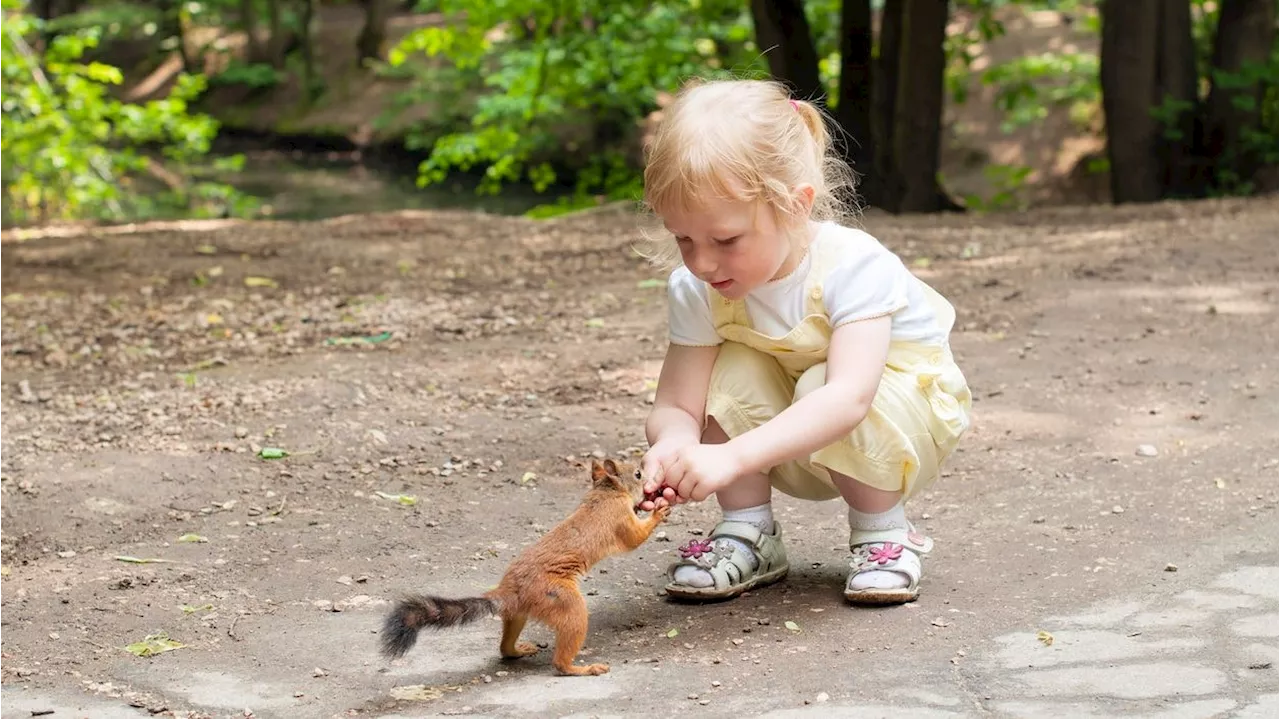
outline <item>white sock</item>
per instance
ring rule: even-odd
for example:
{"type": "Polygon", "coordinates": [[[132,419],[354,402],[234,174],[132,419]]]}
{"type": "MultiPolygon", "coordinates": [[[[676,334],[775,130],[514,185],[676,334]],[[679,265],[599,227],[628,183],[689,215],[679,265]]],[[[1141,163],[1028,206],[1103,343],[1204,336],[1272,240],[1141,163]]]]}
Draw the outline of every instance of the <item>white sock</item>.
{"type": "MultiPolygon", "coordinates": [[[[752,525],[767,534],[773,531],[773,516],[771,502],[759,506],[738,510],[727,510],[723,512],[723,520],[747,523],[752,525]]],[[[695,588],[704,588],[714,586],[714,579],[709,571],[699,567],[685,565],[677,568],[674,574],[674,583],[695,588]]],[[[750,563],[753,569],[758,565],[753,549],[746,544],[732,537],[725,537],[724,539],[740,547],[750,559],[750,563]]]]}
{"type": "Polygon", "coordinates": [[[848,519],[850,528],[857,530],[869,530],[880,531],[894,529],[907,529],[907,524],[903,502],[899,501],[895,506],[883,512],[874,514],[861,512],[850,506],[848,510],[848,519]]]}
{"type": "MultiPolygon", "coordinates": [[[[895,529],[906,530],[908,526],[903,504],[900,502],[888,510],[875,514],[860,512],[852,507],[848,509],[849,525],[852,530],[870,530],[879,531],[895,529]]],[[[874,570],[860,573],[850,579],[848,586],[852,590],[871,589],[895,589],[907,587],[910,583],[908,577],[899,572],[874,570]]]]}

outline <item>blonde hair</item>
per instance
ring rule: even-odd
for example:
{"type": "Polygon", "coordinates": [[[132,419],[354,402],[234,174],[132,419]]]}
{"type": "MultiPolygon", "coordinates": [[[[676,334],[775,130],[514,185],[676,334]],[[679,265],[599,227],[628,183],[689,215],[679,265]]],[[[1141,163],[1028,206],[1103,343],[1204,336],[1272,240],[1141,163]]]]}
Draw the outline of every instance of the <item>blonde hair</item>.
{"type": "MultiPolygon", "coordinates": [[[[685,85],[663,112],[663,117],[645,151],[644,206],[658,216],[671,211],[692,212],[712,200],[763,202],[772,210],[780,227],[792,238],[802,231],[806,220],[842,220],[851,212],[854,184],[851,168],[835,154],[823,111],[809,102],[791,99],[785,86],[778,82],[757,80],[694,81],[685,85]],[[814,187],[814,203],[808,214],[795,199],[794,189],[803,183],[814,187]]],[[[668,232],[654,237],[647,232],[640,253],[656,264],[667,268],[679,265],[679,252],[668,232]]]]}

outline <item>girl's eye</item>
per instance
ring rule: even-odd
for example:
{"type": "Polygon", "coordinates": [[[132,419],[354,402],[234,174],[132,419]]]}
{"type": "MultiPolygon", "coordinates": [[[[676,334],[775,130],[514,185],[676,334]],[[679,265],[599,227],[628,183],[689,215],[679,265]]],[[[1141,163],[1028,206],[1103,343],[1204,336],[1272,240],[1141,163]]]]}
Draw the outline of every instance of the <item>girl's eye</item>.
{"type": "Polygon", "coordinates": [[[728,238],[724,239],[718,239],[714,240],[717,245],[724,246],[728,246],[734,244],[740,239],[740,235],[728,238]]]}

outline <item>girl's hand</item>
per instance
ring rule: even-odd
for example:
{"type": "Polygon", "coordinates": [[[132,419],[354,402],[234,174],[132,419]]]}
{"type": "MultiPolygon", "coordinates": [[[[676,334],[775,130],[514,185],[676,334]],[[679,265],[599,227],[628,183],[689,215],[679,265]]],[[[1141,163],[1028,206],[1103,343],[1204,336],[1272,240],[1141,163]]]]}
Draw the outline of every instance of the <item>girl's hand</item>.
{"type": "Polygon", "coordinates": [[[743,464],[734,451],[726,444],[692,444],[681,448],[666,470],[665,483],[669,488],[674,488],[679,501],[702,501],[730,484],[745,473],[743,464]]]}
{"type": "Polygon", "coordinates": [[[654,495],[652,499],[646,499],[638,506],[645,511],[651,511],[662,506],[668,506],[684,502],[670,486],[665,486],[666,468],[673,462],[678,451],[683,447],[698,444],[694,438],[670,438],[657,441],[645,455],[642,460],[642,474],[647,479],[643,488],[646,497],[654,495]]]}

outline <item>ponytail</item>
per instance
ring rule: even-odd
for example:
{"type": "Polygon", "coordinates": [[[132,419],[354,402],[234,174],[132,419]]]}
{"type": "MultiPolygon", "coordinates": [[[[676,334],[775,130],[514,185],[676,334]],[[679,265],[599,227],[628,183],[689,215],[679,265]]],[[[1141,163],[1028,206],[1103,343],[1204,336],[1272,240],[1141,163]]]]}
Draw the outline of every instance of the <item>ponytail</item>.
{"type": "Polygon", "coordinates": [[[820,167],[831,146],[831,136],[827,129],[822,112],[812,104],[803,100],[789,100],[801,121],[812,137],[815,144],[815,153],[820,167]]]}

